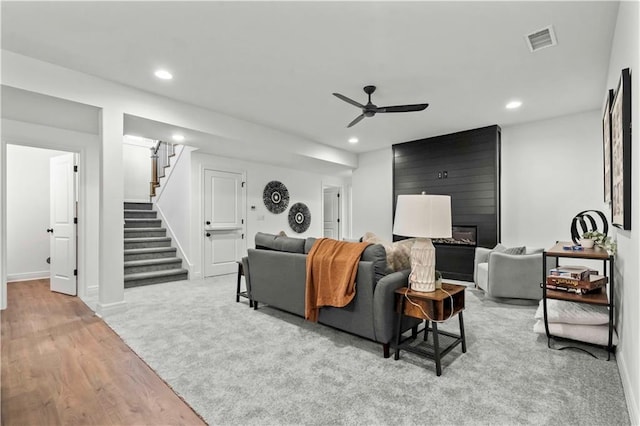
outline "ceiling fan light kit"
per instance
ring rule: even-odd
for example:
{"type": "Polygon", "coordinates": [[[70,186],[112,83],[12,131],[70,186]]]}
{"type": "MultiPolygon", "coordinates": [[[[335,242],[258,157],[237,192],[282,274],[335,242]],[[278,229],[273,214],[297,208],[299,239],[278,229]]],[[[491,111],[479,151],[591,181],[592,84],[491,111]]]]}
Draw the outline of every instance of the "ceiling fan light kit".
{"type": "Polygon", "coordinates": [[[348,103],[361,109],[363,113],[357,117],[347,125],[348,128],[352,127],[366,117],[373,117],[377,113],[393,113],[404,112],[421,111],[427,108],[429,105],[428,103],[408,105],[389,106],[379,107],[371,102],[371,95],[376,91],[376,86],[368,85],[363,88],[364,92],[368,95],[368,101],[366,105],[363,105],[339,93],[333,93],[334,96],[348,103]]]}

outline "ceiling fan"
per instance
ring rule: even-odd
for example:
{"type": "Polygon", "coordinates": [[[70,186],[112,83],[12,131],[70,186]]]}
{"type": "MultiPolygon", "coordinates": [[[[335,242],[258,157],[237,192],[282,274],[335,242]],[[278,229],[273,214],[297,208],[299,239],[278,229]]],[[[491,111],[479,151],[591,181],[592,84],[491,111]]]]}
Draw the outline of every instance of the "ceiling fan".
{"type": "Polygon", "coordinates": [[[342,100],[361,109],[363,113],[357,117],[347,125],[348,128],[353,126],[366,117],[372,117],[377,113],[395,113],[402,112],[421,111],[427,108],[429,104],[427,103],[421,104],[407,105],[391,106],[379,107],[371,102],[371,95],[376,90],[376,86],[368,85],[363,88],[364,92],[368,95],[368,104],[363,105],[339,93],[333,93],[333,95],[342,100]]]}

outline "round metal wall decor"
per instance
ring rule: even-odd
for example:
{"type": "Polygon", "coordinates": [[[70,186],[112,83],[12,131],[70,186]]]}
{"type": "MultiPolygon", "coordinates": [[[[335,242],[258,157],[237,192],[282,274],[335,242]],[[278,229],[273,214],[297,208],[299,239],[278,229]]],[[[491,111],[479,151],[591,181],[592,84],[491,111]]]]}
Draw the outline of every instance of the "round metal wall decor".
{"type": "Polygon", "coordinates": [[[267,209],[274,214],[278,214],[283,212],[287,209],[289,201],[289,194],[288,190],[284,184],[278,181],[270,181],[265,187],[263,193],[263,201],[267,209]]]}
{"type": "Polygon", "coordinates": [[[310,212],[307,206],[303,203],[296,203],[289,209],[288,220],[289,224],[291,228],[297,233],[302,233],[306,231],[310,226],[311,218],[310,212]]]}
{"type": "Polygon", "coordinates": [[[578,244],[581,235],[588,231],[598,231],[597,217],[602,224],[602,232],[606,237],[608,233],[608,222],[605,215],[601,211],[595,210],[586,210],[579,213],[572,219],[571,228],[571,236],[574,243],[578,244]]]}

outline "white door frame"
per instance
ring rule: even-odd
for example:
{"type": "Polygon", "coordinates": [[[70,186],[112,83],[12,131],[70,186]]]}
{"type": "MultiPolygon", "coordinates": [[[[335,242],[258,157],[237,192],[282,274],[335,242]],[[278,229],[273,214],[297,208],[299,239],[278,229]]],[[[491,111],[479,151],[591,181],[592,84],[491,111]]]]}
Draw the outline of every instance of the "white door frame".
{"type": "Polygon", "coordinates": [[[247,250],[247,191],[247,186],[246,171],[244,170],[225,168],[203,163],[200,168],[199,178],[200,192],[200,206],[198,211],[199,219],[196,225],[200,243],[200,277],[204,279],[205,273],[205,250],[206,238],[204,230],[205,222],[205,186],[204,182],[206,170],[240,174],[244,183],[242,193],[242,202],[241,209],[244,221],[244,236],[242,249],[245,254],[247,250]]]}
{"type": "MultiPolygon", "coordinates": [[[[80,166],[78,173],[78,221],[77,232],[78,274],[77,279],[78,295],[82,300],[98,295],[97,263],[98,255],[97,251],[89,253],[89,248],[98,247],[98,240],[97,229],[93,230],[88,224],[89,220],[97,222],[98,211],[90,210],[87,204],[90,197],[98,199],[99,182],[92,182],[89,178],[88,168],[92,164],[99,165],[100,139],[98,135],[94,135],[3,119],[3,134],[0,143],[0,234],[6,235],[6,207],[7,203],[6,192],[7,177],[6,173],[7,157],[6,145],[9,144],[77,153],[80,166]],[[93,286],[89,286],[90,272],[95,273],[95,282],[93,286]],[[5,123],[11,124],[11,131],[7,133],[5,123]]],[[[2,238],[0,256],[0,281],[2,295],[0,309],[6,308],[7,301],[6,294],[7,273],[6,238],[2,238]]]]}

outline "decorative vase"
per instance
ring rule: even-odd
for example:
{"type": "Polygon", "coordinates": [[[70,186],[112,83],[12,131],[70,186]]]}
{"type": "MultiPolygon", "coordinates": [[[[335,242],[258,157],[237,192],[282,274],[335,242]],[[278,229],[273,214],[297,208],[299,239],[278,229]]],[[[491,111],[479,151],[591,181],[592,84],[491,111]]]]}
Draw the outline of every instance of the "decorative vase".
{"type": "Polygon", "coordinates": [[[580,245],[584,248],[593,248],[594,244],[594,239],[584,238],[580,240],[580,245]]]}

